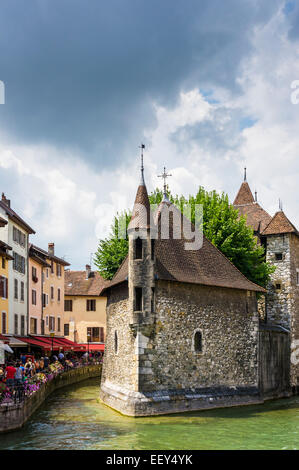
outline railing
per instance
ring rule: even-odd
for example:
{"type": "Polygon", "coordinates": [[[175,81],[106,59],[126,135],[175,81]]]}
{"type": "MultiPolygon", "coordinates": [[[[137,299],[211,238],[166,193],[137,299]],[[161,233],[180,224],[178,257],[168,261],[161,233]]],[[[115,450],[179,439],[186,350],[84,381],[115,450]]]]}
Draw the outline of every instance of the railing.
{"type": "Polygon", "coordinates": [[[60,374],[72,370],[77,369],[84,366],[101,364],[101,362],[93,360],[93,361],[78,362],[80,361],[69,363],[65,362],[65,364],[59,363],[59,367],[55,370],[51,370],[50,367],[42,370],[30,377],[27,377],[25,381],[14,379],[12,383],[8,384],[4,382],[0,382],[0,405],[9,404],[15,404],[23,402],[27,398],[29,397],[38,390],[42,384],[52,380],[60,374]]]}

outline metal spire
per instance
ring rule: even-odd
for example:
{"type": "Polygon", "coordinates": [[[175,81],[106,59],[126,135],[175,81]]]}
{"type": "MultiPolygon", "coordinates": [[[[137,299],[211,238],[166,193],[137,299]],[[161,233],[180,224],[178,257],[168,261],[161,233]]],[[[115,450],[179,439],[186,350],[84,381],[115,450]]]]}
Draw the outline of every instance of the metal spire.
{"type": "Polygon", "coordinates": [[[255,202],[257,202],[257,191],[255,189],[255,202]]]}
{"type": "Polygon", "coordinates": [[[282,211],[283,211],[283,205],[281,199],[279,199],[279,210],[282,211]]]}
{"type": "Polygon", "coordinates": [[[167,196],[167,182],[166,184],[167,177],[172,176],[171,174],[167,174],[166,169],[166,167],[164,167],[164,171],[163,171],[162,175],[158,175],[158,177],[160,177],[164,179],[163,192],[163,201],[165,202],[169,202],[169,200],[167,196]]]}
{"type": "Polygon", "coordinates": [[[245,166],[244,171],[244,180],[246,183],[247,179],[247,173],[246,175],[247,171],[247,169],[245,166]]]}
{"type": "Polygon", "coordinates": [[[144,172],[143,155],[143,150],[145,149],[145,145],[141,143],[142,144],[138,147],[141,149],[141,179],[140,184],[141,186],[145,186],[144,176],[144,172]]]}

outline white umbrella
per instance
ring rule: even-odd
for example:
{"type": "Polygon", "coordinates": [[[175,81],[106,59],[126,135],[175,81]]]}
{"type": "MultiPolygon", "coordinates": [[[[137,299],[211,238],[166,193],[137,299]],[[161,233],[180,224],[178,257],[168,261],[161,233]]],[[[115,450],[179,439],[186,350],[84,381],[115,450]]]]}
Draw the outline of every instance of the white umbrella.
{"type": "Polygon", "coordinates": [[[7,352],[13,354],[13,350],[11,349],[9,345],[2,342],[0,342],[0,347],[6,351],[7,352]]]}

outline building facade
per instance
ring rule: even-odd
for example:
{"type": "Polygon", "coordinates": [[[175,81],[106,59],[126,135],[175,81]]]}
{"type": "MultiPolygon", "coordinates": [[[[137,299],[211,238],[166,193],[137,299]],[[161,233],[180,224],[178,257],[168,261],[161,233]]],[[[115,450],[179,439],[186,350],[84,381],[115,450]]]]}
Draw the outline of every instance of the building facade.
{"type": "Polygon", "coordinates": [[[57,336],[63,336],[64,312],[64,283],[65,267],[70,265],[64,259],[60,258],[55,255],[55,247],[54,243],[49,243],[47,252],[43,250],[39,249],[44,255],[46,263],[51,267],[44,267],[43,272],[42,300],[43,307],[42,330],[45,335],[53,333],[57,336]]]}
{"type": "MultiPolygon", "coordinates": [[[[0,316],[0,334],[6,334],[8,331],[8,323],[9,315],[8,317],[9,307],[8,293],[9,273],[9,262],[12,262],[13,259],[9,252],[10,249],[11,251],[11,247],[2,241],[0,239],[0,316]]],[[[0,218],[0,227],[5,227],[7,224],[7,220],[0,218]]]]}
{"type": "Polygon", "coordinates": [[[4,227],[0,228],[0,239],[12,248],[13,263],[9,263],[9,271],[8,275],[9,281],[8,293],[9,301],[9,306],[8,325],[7,329],[9,334],[23,335],[27,334],[29,325],[28,318],[29,309],[28,302],[28,283],[29,279],[28,264],[28,251],[29,235],[36,233],[11,207],[10,201],[2,193],[2,198],[0,202],[0,217],[5,219],[8,223],[4,227]]]}
{"type": "Polygon", "coordinates": [[[29,248],[29,324],[29,334],[34,335],[34,334],[43,335],[44,333],[43,301],[43,289],[44,285],[43,281],[45,269],[51,269],[51,265],[46,260],[46,255],[44,251],[31,244],[29,248]]]}
{"type": "Polygon", "coordinates": [[[290,383],[295,389],[299,384],[299,354],[298,350],[299,346],[299,233],[296,228],[286,216],[284,212],[280,210],[272,217],[267,213],[261,207],[253,197],[249,186],[246,179],[241,186],[234,203],[235,208],[239,210],[240,215],[246,215],[247,219],[247,224],[252,227],[260,243],[265,247],[266,261],[276,268],[271,276],[267,291],[265,298],[265,313],[263,321],[269,325],[277,326],[282,328],[289,332],[290,338],[290,383]]]}
{"type": "Polygon", "coordinates": [[[72,341],[80,343],[104,344],[106,336],[106,298],[99,296],[102,290],[105,282],[98,272],[93,272],[88,264],[85,271],[65,271],[65,292],[64,325],[64,336],[72,341]]]}
{"type": "Polygon", "coordinates": [[[198,250],[185,249],[186,238],[174,222],[182,217],[176,208],[168,201],[166,193],[154,217],[157,238],[152,239],[149,232],[153,222],[143,175],[138,189],[129,230],[129,254],[110,283],[103,288],[102,295],[107,295],[107,335],[100,393],[101,401],[124,414],[135,416],[142,416],[241,404],[262,402],[261,389],[272,393],[288,394],[288,384],[286,376],[275,371],[274,378],[266,363],[261,364],[261,358],[275,353],[280,371],[283,366],[281,356],[285,360],[288,344],[288,336],[279,337],[280,353],[270,349],[273,333],[260,331],[257,307],[257,294],[266,290],[246,279],[229,260],[204,237],[202,247],[198,250]],[[162,237],[162,226],[163,214],[174,214],[169,220],[170,229],[168,238],[162,237]],[[271,338],[269,343],[262,338],[271,338]]]}

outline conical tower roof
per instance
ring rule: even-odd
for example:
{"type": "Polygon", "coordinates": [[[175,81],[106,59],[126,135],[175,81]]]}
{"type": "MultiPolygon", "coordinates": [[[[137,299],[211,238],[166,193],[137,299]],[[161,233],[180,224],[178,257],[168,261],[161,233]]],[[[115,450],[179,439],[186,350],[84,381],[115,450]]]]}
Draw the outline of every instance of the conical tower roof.
{"type": "Polygon", "coordinates": [[[235,199],[233,204],[236,205],[245,205],[250,204],[255,202],[254,198],[248,183],[246,182],[248,181],[244,181],[241,186],[235,199]]]}
{"type": "Polygon", "coordinates": [[[262,233],[262,235],[272,235],[279,234],[294,233],[299,236],[299,233],[295,226],[292,224],[283,211],[278,211],[276,213],[262,233]]]}

